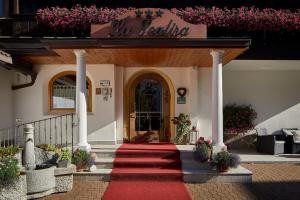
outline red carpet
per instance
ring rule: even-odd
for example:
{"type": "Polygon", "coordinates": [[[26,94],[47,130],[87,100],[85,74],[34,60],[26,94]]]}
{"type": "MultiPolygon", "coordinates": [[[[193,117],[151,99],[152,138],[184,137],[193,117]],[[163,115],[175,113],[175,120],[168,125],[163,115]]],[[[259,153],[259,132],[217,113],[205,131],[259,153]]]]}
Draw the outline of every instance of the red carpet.
{"type": "Polygon", "coordinates": [[[116,157],[114,161],[114,167],[112,171],[110,183],[103,197],[103,200],[190,200],[191,198],[182,180],[182,175],[180,158],[180,154],[175,145],[171,144],[124,144],[116,151],[116,157]]]}

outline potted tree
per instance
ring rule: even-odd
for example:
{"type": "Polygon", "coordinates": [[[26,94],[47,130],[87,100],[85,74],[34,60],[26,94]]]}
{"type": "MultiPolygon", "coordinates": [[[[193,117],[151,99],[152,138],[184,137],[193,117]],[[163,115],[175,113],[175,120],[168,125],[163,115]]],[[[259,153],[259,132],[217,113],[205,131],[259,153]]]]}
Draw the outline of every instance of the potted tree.
{"type": "Polygon", "coordinates": [[[71,152],[68,148],[64,148],[66,149],[61,149],[61,153],[59,158],[58,165],[59,168],[67,168],[71,162],[72,157],[71,152]]]}
{"type": "Polygon", "coordinates": [[[172,119],[173,122],[176,126],[176,135],[175,142],[179,144],[186,144],[187,140],[187,134],[189,133],[191,124],[191,119],[190,121],[189,115],[182,113],[180,113],[179,116],[172,119]]]}
{"type": "Polygon", "coordinates": [[[216,165],[218,171],[221,172],[226,172],[231,168],[235,168],[239,166],[240,162],[240,157],[236,154],[232,154],[227,151],[222,151],[218,153],[217,153],[214,158],[213,160],[213,164],[216,165]]]}
{"type": "Polygon", "coordinates": [[[86,151],[85,150],[77,149],[74,153],[72,159],[72,163],[76,165],[77,171],[83,171],[88,170],[89,167],[91,162],[91,158],[90,154],[86,151]]]}

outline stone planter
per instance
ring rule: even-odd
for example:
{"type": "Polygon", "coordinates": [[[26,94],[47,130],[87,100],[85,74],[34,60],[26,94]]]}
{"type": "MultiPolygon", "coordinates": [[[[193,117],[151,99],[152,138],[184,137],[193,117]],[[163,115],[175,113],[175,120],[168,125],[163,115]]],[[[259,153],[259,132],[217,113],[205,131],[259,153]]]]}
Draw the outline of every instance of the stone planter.
{"type": "Polygon", "coordinates": [[[30,199],[35,198],[39,198],[53,193],[55,189],[55,181],[54,170],[57,168],[53,166],[53,167],[43,169],[35,170],[31,170],[25,171],[25,172],[27,179],[27,190],[28,198],[30,199]]]}
{"type": "Polygon", "coordinates": [[[66,168],[70,165],[70,161],[66,160],[60,160],[58,163],[58,168],[66,168]]]}
{"type": "Polygon", "coordinates": [[[56,168],[54,172],[55,172],[55,180],[56,182],[55,193],[58,192],[67,192],[72,190],[73,188],[73,173],[77,172],[76,171],[76,166],[72,164],[68,164],[70,165],[66,168],[56,168]]]}
{"type": "Polygon", "coordinates": [[[35,163],[38,164],[43,164],[47,163],[50,164],[56,164],[56,162],[58,158],[59,157],[55,156],[55,152],[46,151],[42,149],[35,147],[34,149],[35,159],[35,163]]]}
{"type": "Polygon", "coordinates": [[[20,175],[19,179],[13,184],[5,186],[0,186],[0,200],[26,200],[27,198],[26,194],[27,188],[26,176],[24,175],[20,175]]]}

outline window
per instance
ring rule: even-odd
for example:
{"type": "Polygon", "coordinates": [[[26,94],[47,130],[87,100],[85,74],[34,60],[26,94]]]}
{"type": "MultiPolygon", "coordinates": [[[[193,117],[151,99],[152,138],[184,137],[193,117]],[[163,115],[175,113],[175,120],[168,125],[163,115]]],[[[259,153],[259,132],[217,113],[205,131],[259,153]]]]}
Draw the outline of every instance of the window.
{"type": "MultiPolygon", "coordinates": [[[[49,112],[74,112],[76,107],[76,72],[74,71],[65,71],[67,72],[63,72],[56,75],[50,80],[49,85],[49,112]]],[[[92,112],[92,87],[91,82],[87,76],[86,88],[87,86],[87,108],[88,112],[92,112]]]]}

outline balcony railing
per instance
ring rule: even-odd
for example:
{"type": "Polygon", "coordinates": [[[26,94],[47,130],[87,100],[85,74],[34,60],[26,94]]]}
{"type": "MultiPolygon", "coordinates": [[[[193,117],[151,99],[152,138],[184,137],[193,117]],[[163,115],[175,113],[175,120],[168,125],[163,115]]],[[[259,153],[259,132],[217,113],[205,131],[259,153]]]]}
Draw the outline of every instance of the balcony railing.
{"type": "Polygon", "coordinates": [[[9,18],[0,18],[0,36],[16,36],[14,37],[21,36],[34,36],[37,32],[37,21],[34,15],[16,15],[9,18]]]}

